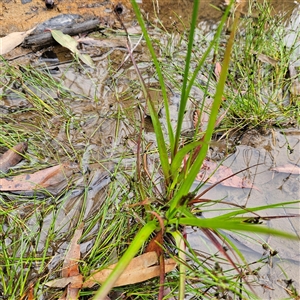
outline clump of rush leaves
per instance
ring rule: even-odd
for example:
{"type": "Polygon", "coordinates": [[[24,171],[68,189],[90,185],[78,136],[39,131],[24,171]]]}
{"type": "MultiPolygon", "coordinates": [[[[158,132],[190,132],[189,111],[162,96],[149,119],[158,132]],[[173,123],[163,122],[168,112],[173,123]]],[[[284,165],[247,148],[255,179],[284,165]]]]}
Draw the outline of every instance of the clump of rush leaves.
{"type": "Polygon", "coordinates": [[[293,95],[291,88],[294,82],[300,80],[294,74],[290,74],[289,69],[295,62],[296,54],[299,50],[299,27],[296,31],[294,40],[287,45],[287,37],[290,33],[287,24],[285,15],[275,14],[270,5],[265,2],[262,3],[254,2],[250,4],[248,12],[241,20],[233,48],[232,60],[225,90],[226,101],[222,104],[230,109],[223,123],[224,127],[231,128],[242,128],[267,127],[276,126],[283,127],[296,125],[299,120],[299,95],[293,95]]]}
{"type": "MultiPolygon", "coordinates": [[[[193,57],[194,39],[199,1],[194,1],[194,6],[183,71],[183,79],[180,88],[181,97],[178,112],[177,127],[173,129],[170,114],[165,79],[162,69],[136,2],[132,0],[132,4],[154,64],[161,89],[166,117],[167,132],[168,138],[165,138],[163,129],[157,111],[133,57],[131,57],[136,68],[147,103],[147,107],[150,112],[156,138],[164,185],[163,192],[153,193],[153,186],[151,185],[152,191],[147,190],[146,180],[142,181],[142,174],[137,175],[140,181],[136,183],[140,199],[144,201],[146,196],[151,194],[152,200],[147,205],[146,215],[143,224],[131,242],[111,274],[97,292],[93,299],[104,299],[133,257],[142,250],[145,244],[160,233],[164,236],[164,241],[161,246],[165,255],[173,255],[178,262],[178,274],[174,273],[158,284],[154,299],[163,299],[165,292],[179,299],[185,299],[186,295],[208,298],[215,296],[222,297],[233,295],[240,298],[245,297],[249,298],[256,297],[252,294],[250,285],[246,279],[246,284],[241,284],[240,279],[241,274],[237,266],[223,248],[222,243],[229,245],[235,250],[237,256],[245,263],[244,257],[232,243],[218,231],[221,229],[273,234],[293,238],[297,237],[262,226],[248,223],[248,217],[243,217],[244,213],[268,209],[272,206],[249,208],[239,208],[232,212],[208,219],[199,218],[195,212],[205,208],[200,206],[196,210],[192,203],[201,202],[197,194],[198,188],[191,190],[193,183],[206,155],[223,99],[232,50],[234,46],[234,38],[238,23],[238,16],[234,18],[232,30],[223,54],[222,63],[222,68],[213,98],[207,128],[202,136],[195,135],[193,139],[183,146],[181,145],[182,127],[186,107],[189,100],[189,95],[199,73],[205,65],[207,57],[218,47],[223,26],[227,18],[231,5],[226,10],[214,37],[198,61],[198,65],[191,70],[191,62],[193,57]],[[233,273],[224,271],[216,263],[214,268],[211,264],[206,265],[188,245],[184,228],[187,226],[195,226],[202,230],[224,256],[227,261],[231,264],[233,273]],[[167,241],[169,236],[173,238],[175,255],[167,241]],[[219,237],[223,242],[217,241],[219,237]]],[[[143,299],[149,299],[153,297],[146,286],[145,294],[137,292],[136,287],[128,290],[127,295],[137,296],[143,299]]]]}
{"type": "MultiPolygon", "coordinates": [[[[185,55],[186,66],[181,71],[183,82],[172,80],[172,73],[166,73],[167,68],[160,68],[163,63],[157,56],[135,1],[131,1],[155,66],[166,110],[167,138],[155,107],[141,78],[140,83],[145,95],[155,131],[159,156],[159,165],[155,170],[162,180],[158,183],[145,175],[138,164],[128,172],[122,165],[126,155],[118,157],[118,163],[111,175],[115,178],[109,186],[102,207],[85,217],[88,188],[77,199],[82,205],[76,218],[61,223],[60,218],[70,204],[65,190],[57,196],[47,195],[42,199],[37,197],[4,193],[0,194],[0,250],[0,288],[4,296],[13,299],[24,299],[32,288],[35,298],[57,299],[62,291],[49,290],[43,283],[60,276],[62,264],[57,252],[72,235],[71,231],[84,220],[85,228],[81,243],[93,242],[79,263],[81,273],[86,279],[92,270],[109,265],[118,257],[119,263],[111,275],[98,291],[86,289],[80,292],[80,296],[103,300],[110,291],[113,299],[122,299],[124,294],[131,299],[161,299],[164,292],[179,299],[191,296],[207,298],[228,296],[244,298],[255,298],[249,286],[241,280],[241,275],[233,262],[230,269],[222,270],[221,264],[230,261],[225,252],[220,249],[221,255],[210,254],[203,256],[192,249],[186,240],[185,226],[197,226],[212,240],[221,236],[220,229],[273,234],[294,238],[290,235],[247,222],[248,218],[244,214],[290,204],[295,202],[251,208],[238,208],[214,218],[204,219],[198,217],[200,212],[206,211],[205,205],[193,206],[199,199],[197,193],[199,186],[193,191],[192,185],[205,157],[221,105],[229,105],[229,114],[224,123],[228,126],[242,126],[251,116],[238,120],[232,111],[237,111],[237,104],[230,96],[230,91],[243,88],[228,84],[232,75],[244,68],[242,57],[237,55],[239,40],[234,40],[234,36],[237,20],[222,56],[222,71],[215,92],[207,86],[213,82],[211,69],[207,72],[207,59],[214,53],[223,52],[219,47],[223,25],[226,21],[230,6],[225,13],[213,39],[209,41],[201,55],[195,55],[194,40],[199,1],[194,1],[194,10],[185,55]],[[160,231],[164,238],[162,246],[164,255],[174,257],[178,263],[178,269],[167,275],[163,286],[157,278],[141,284],[111,289],[114,283],[134,256],[143,252],[146,244],[160,231]],[[196,135],[186,144],[182,146],[182,125],[186,108],[193,85],[203,89],[205,97],[211,95],[214,99],[206,132],[202,136],[196,135]],[[175,129],[170,119],[169,102],[166,86],[167,81],[174,83],[181,95],[177,126],[175,129]],[[209,73],[210,82],[206,85],[196,80],[198,72],[209,73]],[[151,199],[145,207],[136,203],[151,199]],[[226,103],[222,102],[224,93],[229,96],[226,103]],[[238,67],[232,69],[238,61],[238,67]]],[[[25,171],[30,173],[61,162],[62,158],[72,161],[82,161],[82,143],[88,146],[90,137],[76,141],[67,133],[68,141],[57,140],[57,129],[54,121],[61,120],[59,127],[63,124],[65,132],[69,133],[71,128],[80,128],[83,116],[76,118],[68,108],[69,101],[74,101],[74,95],[46,74],[29,67],[20,71],[4,63],[2,73],[6,74],[1,80],[4,95],[12,91],[30,102],[31,106],[11,111],[1,119],[0,145],[9,148],[21,141],[29,140],[29,154],[24,155],[27,163],[10,170],[9,176],[21,174],[25,171]],[[21,92],[14,84],[21,84],[25,92],[21,92]],[[46,87],[49,93],[40,95],[46,91],[39,87],[46,87]]],[[[243,264],[240,268],[248,271],[247,262],[238,250],[224,237],[214,244],[219,248],[221,241],[235,250],[243,264]]],[[[74,182],[70,181],[67,193],[72,191],[74,182]]],[[[83,183],[88,187],[89,182],[84,173],[83,183]]],[[[253,33],[249,24],[249,39],[253,33]]],[[[263,121],[253,121],[254,127],[263,121]]],[[[157,155],[155,150],[147,155],[157,155]]]]}

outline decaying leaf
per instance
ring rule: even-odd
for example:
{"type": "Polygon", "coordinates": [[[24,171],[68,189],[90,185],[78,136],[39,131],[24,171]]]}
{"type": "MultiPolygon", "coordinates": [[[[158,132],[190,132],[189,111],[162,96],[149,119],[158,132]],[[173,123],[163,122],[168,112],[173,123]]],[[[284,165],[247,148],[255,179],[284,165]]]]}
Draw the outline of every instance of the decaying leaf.
{"type": "MultiPolygon", "coordinates": [[[[156,233],[155,237],[151,240],[146,249],[146,252],[154,251],[157,254],[159,263],[159,278],[160,276],[159,283],[160,285],[159,290],[158,299],[162,299],[164,294],[164,291],[166,267],[165,265],[166,261],[164,259],[162,246],[163,244],[163,237],[164,227],[163,220],[159,220],[160,225],[162,222],[162,228],[156,233]]],[[[162,218],[160,216],[156,216],[156,213],[152,212],[152,214],[158,218],[162,218]]]]}
{"type": "Polygon", "coordinates": [[[216,62],[214,71],[216,78],[217,81],[219,81],[221,72],[222,71],[222,67],[220,63],[218,62],[216,62]]]}
{"type": "Polygon", "coordinates": [[[258,190],[252,183],[235,175],[231,169],[225,166],[218,166],[218,164],[214,162],[207,159],[205,159],[203,163],[202,167],[196,178],[196,180],[201,181],[203,181],[202,182],[207,180],[207,183],[214,184],[219,182],[221,184],[220,185],[238,188],[252,188],[258,190]],[[223,181],[222,180],[227,177],[232,175],[233,176],[223,181]]]}
{"type": "Polygon", "coordinates": [[[23,158],[22,153],[23,155],[26,151],[28,146],[26,142],[21,142],[12,148],[6,151],[0,158],[0,171],[4,173],[5,173],[12,167],[18,164],[23,158]]]}
{"type": "MultiPolygon", "coordinates": [[[[78,171],[78,166],[69,164],[64,164],[58,165],[42,170],[38,171],[32,174],[19,175],[11,178],[0,178],[0,191],[11,191],[15,192],[26,191],[34,191],[46,189],[49,191],[49,189],[57,186],[67,181],[68,178],[73,174],[78,171]]],[[[50,191],[55,194],[55,188],[54,191],[50,191]]]]}
{"type": "Polygon", "coordinates": [[[2,38],[0,38],[0,55],[2,55],[9,52],[22,43],[24,40],[35,28],[34,28],[24,32],[14,32],[2,38]]]}
{"type": "Polygon", "coordinates": [[[90,56],[89,55],[80,53],[79,49],[77,48],[78,44],[78,41],[77,41],[69,35],[65,34],[58,30],[50,30],[53,38],[61,45],[66,48],[70,50],[71,52],[75,54],[75,56],[82,60],[84,63],[91,67],[94,67],[94,64],[90,56]]]}
{"type": "Polygon", "coordinates": [[[261,61],[262,62],[268,63],[272,65],[272,66],[276,66],[276,65],[278,62],[278,60],[271,58],[271,57],[264,54],[258,53],[260,54],[254,53],[257,54],[257,59],[261,61]]]}
{"type": "Polygon", "coordinates": [[[68,35],[61,32],[62,31],[56,30],[51,30],[52,37],[62,46],[68,49],[72,52],[75,53],[78,51],[77,46],[78,46],[78,42],[75,39],[68,35]]]}
{"type": "Polygon", "coordinates": [[[82,286],[83,280],[83,276],[79,272],[78,262],[80,259],[80,246],[78,242],[82,235],[84,225],[82,222],[75,231],[73,236],[70,242],[70,245],[65,257],[63,265],[62,274],[61,272],[62,277],[45,283],[48,287],[63,288],[67,288],[63,296],[59,298],[59,300],[78,299],[79,290],[82,286]]]}
{"type": "Polygon", "coordinates": [[[145,251],[148,252],[150,252],[155,251],[158,256],[162,255],[163,251],[161,245],[163,244],[163,240],[162,231],[161,229],[149,243],[145,251]]]}
{"type": "MultiPolygon", "coordinates": [[[[114,286],[122,286],[142,282],[154,277],[158,277],[160,274],[160,268],[157,264],[158,260],[157,254],[153,251],[154,252],[148,252],[132,259],[132,260],[119,278],[116,282],[114,286]]],[[[92,287],[96,284],[103,283],[108,277],[116,265],[117,264],[113,264],[106,269],[94,272],[83,284],[83,288],[92,287]]],[[[165,259],[165,273],[172,271],[176,266],[176,262],[172,259],[165,259]]]]}
{"type": "Polygon", "coordinates": [[[84,225],[82,222],[77,229],[76,229],[73,237],[70,243],[70,246],[68,250],[63,264],[62,275],[63,278],[67,278],[75,275],[76,281],[70,282],[67,287],[66,296],[65,300],[66,299],[78,299],[79,291],[81,287],[83,282],[82,277],[79,272],[78,262],[80,259],[80,246],[78,242],[82,235],[84,225]]]}
{"type": "Polygon", "coordinates": [[[284,165],[275,167],[270,170],[272,170],[278,172],[292,174],[300,175],[300,167],[299,165],[291,164],[286,164],[284,165]]]}
{"type": "Polygon", "coordinates": [[[80,246],[78,242],[82,235],[84,225],[82,222],[75,231],[71,241],[70,246],[66,255],[63,265],[62,273],[62,277],[66,277],[75,276],[79,275],[78,261],[80,260],[80,246]]]}
{"type": "Polygon", "coordinates": [[[83,277],[80,273],[79,275],[67,277],[55,279],[45,283],[46,286],[54,288],[62,288],[60,289],[67,287],[70,283],[73,287],[77,288],[81,288],[83,280],[83,277]]]}

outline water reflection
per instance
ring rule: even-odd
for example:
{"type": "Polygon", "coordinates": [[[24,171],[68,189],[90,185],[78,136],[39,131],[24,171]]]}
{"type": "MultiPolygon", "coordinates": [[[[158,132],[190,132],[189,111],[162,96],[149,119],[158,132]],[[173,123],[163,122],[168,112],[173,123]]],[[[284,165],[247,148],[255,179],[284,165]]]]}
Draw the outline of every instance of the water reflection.
{"type": "MultiPolygon", "coordinates": [[[[173,29],[187,27],[189,26],[192,13],[193,1],[189,0],[183,1],[162,0],[156,1],[143,0],[141,6],[150,20],[156,21],[160,20],[165,27],[169,29],[173,29]]],[[[200,1],[198,20],[200,22],[208,22],[209,24],[213,24],[219,21],[222,15],[227,1],[219,0],[214,0],[212,1],[200,1]]],[[[297,2],[292,0],[282,1],[276,0],[271,2],[274,14],[279,14],[286,13],[290,15],[293,10],[296,6],[297,2]]],[[[246,0],[246,4],[243,8],[243,12],[246,13],[248,9],[249,2],[246,0]]],[[[263,0],[257,2],[262,2],[263,0]]]]}

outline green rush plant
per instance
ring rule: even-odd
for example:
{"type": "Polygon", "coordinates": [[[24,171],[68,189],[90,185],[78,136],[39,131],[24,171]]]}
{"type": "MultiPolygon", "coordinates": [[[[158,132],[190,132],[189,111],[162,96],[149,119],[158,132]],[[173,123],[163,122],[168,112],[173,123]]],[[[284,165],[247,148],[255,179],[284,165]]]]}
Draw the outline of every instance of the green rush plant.
{"type": "MultiPolygon", "coordinates": [[[[193,140],[183,146],[180,145],[181,133],[184,115],[192,86],[207,57],[218,44],[222,29],[227,19],[230,10],[233,6],[233,2],[228,6],[212,41],[203,56],[199,59],[199,63],[193,74],[189,78],[190,64],[193,48],[194,34],[196,26],[199,0],[195,0],[189,34],[183,81],[181,91],[181,97],[178,115],[177,129],[172,128],[166,86],[160,64],[136,1],[132,0],[131,3],[143,33],[146,44],[153,60],[163,97],[163,101],[166,113],[168,140],[164,138],[163,130],[157,111],[147,92],[146,87],[140,75],[141,83],[150,113],[155,133],[165,188],[164,193],[158,202],[163,204],[159,206],[147,206],[148,217],[144,217],[145,221],[141,228],[129,245],[127,249],[110,275],[94,296],[95,300],[104,299],[129,263],[155,233],[160,232],[164,235],[167,233],[173,237],[178,251],[179,275],[178,299],[184,299],[187,267],[186,262],[186,247],[187,243],[183,227],[188,226],[195,226],[201,229],[237,271],[237,267],[222,248],[222,244],[216,240],[220,237],[244,261],[243,256],[233,243],[224,236],[220,230],[239,231],[274,234],[287,238],[297,239],[293,235],[267,228],[261,225],[248,222],[249,218],[242,215],[271,208],[267,206],[251,208],[238,208],[232,212],[223,214],[217,217],[207,218],[199,218],[193,211],[192,202],[198,199],[196,195],[197,190],[191,191],[192,186],[206,156],[209,145],[215,126],[221,102],[227,76],[236,28],[238,23],[238,15],[234,17],[233,27],[225,49],[220,78],[217,85],[206,131],[201,138],[195,136],[193,140]]],[[[160,282],[160,289],[158,299],[162,299],[162,292],[163,282],[160,282]]],[[[274,207],[296,203],[292,201],[271,206],[274,207]]]]}
{"type": "Polygon", "coordinates": [[[247,16],[241,20],[241,25],[237,33],[237,38],[232,51],[232,67],[228,76],[228,84],[226,88],[227,100],[223,105],[228,107],[228,113],[224,122],[224,127],[231,128],[280,126],[283,127],[289,126],[294,123],[299,123],[299,103],[293,100],[293,96],[291,92],[291,87],[295,81],[300,80],[292,76],[288,76],[289,72],[289,66],[293,65],[294,61],[293,57],[299,47],[299,29],[296,37],[289,47],[286,43],[288,31],[286,27],[285,17],[279,13],[275,15],[268,3],[264,2],[262,3],[250,3],[247,16]]]}
{"type": "MultiPolygon", "coordinates": [[[[294,208],[295,201],[257,207],[245,207],[237,206],[219,211],[220,216],[205,218],[200,214],[215,210],[214,204],[228,205],[225,201],[203,200],[203,195],[215,185],[198,194],[203,182],[194,189],[193,184],[205,158],[215,126],[224,93],[228,93],[228,68],[236,65],[235,56],[236,43],[234,39],[238,18],[234,18],[234,26],[223,55],[222,70],[215,93],[208,89],[213,80],[211,71],[206,95],[214,98],[207,127],[204,133],[196,132],[189,141],[182,136],[184,119],[192,88],[202,86],[198,81],[199,74],[206,73],[208,61],[213,54],[224,52],[221,46],[223,28],[233,4],[227,8],[213,38],[202,55],[195,51],[197,13],[200,0],[195,0],[183,72],[180,68],[181,56],[178,65],[178,73],[183,74],[183,82],[179,82],[165,66],[165,57],[158,57],[156,46],[149,34],[135,0],[131,1],[154,65],[160,87],[154,86],[162,95],[166,115],[167,133],[159,117],[159,112],[131,54],[131,59],[140,80],[126,78],[126,90],[121,95],[136,105],[132,90],[143,90],[156,138],[156,147],[151,147],[152,142],[143,137],[145,121],[143,110],[125,106],[121,97],[117,100],[118,111],[107,116],[117,122],[113,140],[119,148],[119,133],[123,126],[130,129],[125,141],[120,134],[122,146],[120,152],[102,147],[94,151],[88,151],[89,146],[98,145],[98,135],[106,125],[107,115],[101,116],[92,128],[85,129],[94,119],[93,114],[77,114],[77,102],[87,103],[99,101],[96,91],[91,99],[73,92],[63,86],[63,78],[55,79],[44,69],[40,71],[31,66],[13,66],[0,56],[0,100],[10,95],[24,100],[27,104],[16,109],[9,107],[0,119],[0,147],[9,149],[21,141],[28,141],[29,150],[24,156],[24,162],[11,169],[0,177],[9,177],[44,169],[50,165],[68,161],[82,162],[82,178],[78,181],[76,176],[69,178],[67,187],[56,196],[46,191],[42,198],[34,194],[17,194],[1,191],[0,196],[0,297],[7,299],[29,299],[33,294],[36,299],[58,299],[63,293],[61,289],[51,290],[45,283],[61,275],[62,267],[62,255],[74,228],[83,221],[86,226],[79,243],[86,248],[78,263],[81,275],[87,280],[93,271],[120,260],[115,269],[98,291],[88,288],[81,289],[79,297],[99,300],[105,298],[132,259],[143,252],[148,241],[157,243],[161,252],[159,260],[162,267],[164,256],[174,258],[178,264],[178,269],[166,275],[162,271],[159,279],[155,278],[146,283],[114,288],[116,295],[120,293],[129,299],[162,299],[163,292],[182,300],[190,293],[208,299],[216,297],[215,292],[228,292],[240,298],[255,298],[246,274],[250,266],[241,252],[225,232],[239,232],[245,236],[251,232],[259,234],[272,234],[287,238],[296,238],[291,235],[264,227],[259,222],[264,219],[258,212],[278,208],[294,208]],[[219,252],[215,254],[201,253],[190,245],[187,239],[188,227],[198,227],[219,252]],[[170,85],[171,78],[180,87],[181,98],[176,128],[173,127],[167,89],[170,85]],[[99,190],[99,197],[91,196],[94,183],[98,185],[101,180],[93,181],[103,164],[110,180],[104,190],[99,190]],[[153,158],[151,171],[144,165],[153,158]],[[128,140],[134,143],[136,151],[131,148],[128,140]],[[96,169],[84,171],[84,165],[96,169]],[[220,267],[218,263],[227,265],[228,269],[220,267]],[[223,247],[231,249],[230,256],[223,247]],[[112,163],[115,167],[111,168],[106,163],[112,163]],[[163,236],[161,240],[156,239],[158,235],[163,236]],[[142,122],[137,117],[137,109],[142,122]],[[71,109],[75,102],[75,110],[71,109]]],[[[120,64],[111,56],[110,77],[114,75],[113,67],[120,64]]],[[[116,97],[120,96],[118,81],[113,81],[116,97]]],[[[251,109],[258,103],[247,103],[251,109]]],[[[231,105],[229,112],[238,107],[231,105]]],[[[250,60],[250,50],[245,55],[250,60]]]]}

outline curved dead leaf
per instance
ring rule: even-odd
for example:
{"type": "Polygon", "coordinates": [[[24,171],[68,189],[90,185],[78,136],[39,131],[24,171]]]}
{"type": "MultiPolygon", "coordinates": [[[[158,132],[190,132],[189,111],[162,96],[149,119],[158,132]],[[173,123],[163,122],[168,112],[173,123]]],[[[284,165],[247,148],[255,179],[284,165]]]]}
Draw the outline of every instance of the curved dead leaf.
{"type": "MultiPolygon", "coordinates": [[[[26,191],[33,191],[52,188],[57,186],[65,182],[66,183],[68,179],[73,174],[78,171],[78,166],[69,164],[66,163],[48,168],[43,170],[38,171],[32,174],[19,175],[11,178],[0,178],[0,191],[11,191],[15,192],[26,191]]],[[[55,188],[54,191],[50,191],[55,195],[55,188]]]]}
{"type": "Polygon", "coordinates": [[[222,71],[222,67],[220,63],[221,62],[216,62],[214,71],[216,78],[217,81],[219,81],[221,72],[222,71]]]}
{"type": "Polygon", "coordinates": [[[205,159],[203,163],[202,167],[196,178],[197,181],[206,182],[211,184],[215,184],[219,182],[220,185],[231,187],[240,188],[250,188],[254,189],[259,190],[258,188],[253,185],[253,183],[245,179],[243,179],[234,174],[232,170],[228,167],[224,166],[220,166],[215,162],[205,159]],[[229,177],[230,175],[231,177],[224,180],[224,178],[229,177]]]}
{"type": "Polygon", "coordinates": [[[82,235],[84,225],[82,222],[76,230],[75,229],[74,235],[71,240],[70,245],[68,250],[63,264],[62,275],[63,278],[56,279],[48,282],[45,284],[49,287],[62,288],[66,288],[65,295],[61,299],[78,299],[79,291],[82,286],[83,280],[83,276],[79,272],[78,262],[80,259],[80,246],[78,242],[82,235]]]}
{"type": "Polygon", "coordinates": [[[62,273],[62,277],[67,278],[75,276],[76,281],[70,282],[67,287],[66,292],[66,299],[78,299],[79,291],[82,285],[83,281],[82,276],[80,277],[78,262],[80,259],[80,246],[78,242],[82,235],[84,224],[85,223],[81,223],[75,231],[70,243],[70,246],[67,252],[63,265],[62,273]]]}
{"type": "Polygon", "coordinates": [[[2,55],[9,52],[22,43],[24,40],[35,28],[32,29],[25,32],[14,32],[2,38],[0,38],[0,55],[2,55]]]}
{"type": "Polygon", "coordinates": [[[71,285],[75,288],[81,288],[83,279],[83,277],[80,273],[79,275],[67,277],[60,278],[52,280],[44,284],[46,285],[46,286],[54,288],[59,288],[61,289],[66,287],[70,284],[71,285]]]}
{"type": "Polygon", "coordinates": [[[271,169],[272,170],[278,172],[292,174],[300,175],[300,166],[293,164],[286,164],[284,165],[278,166],[271,169]]]}
{"type": "Polygon", "coordinates": [[[70,246],[67,252],[63,265],[62,273],[62,277],[68,277],[75,276],[79,275],[78,261],[80,260],[80,246],[78,242],[82,235],[84,225],[82,222],[75,231],[70,243],[70,246]]]}
{"type": "MultiPolygon", "coordinates": [[[[160,265],[155,265],[158,261],[157,255],[153,250],[152,252],[148,252],[141,255],[132,259],[132,260],[119,278],[116,282],[114,286],[122,286],[142,282],[152,278],[160,276],[160,265]]],[[[92,287],[96,284],[103,283],[108,277],[113,270],[116,265],[114,264],[103,270],[95,271],[83,284],[83,288],[92,287]]],[[[171,259],[165,259],[165,273],[169,272],[175,269],[176,265],[175,260],[171,259]]]]}
{"type": "Polygon", "coordinates": [[[22,153],[23,155],[26,151],[28,146],[26,142],[21,142],[12,148],[6,151],[0,158],[0,172],[1,170],[4,174],[5,173],[12,167],[18,164],[23,158],[22,153]]]}
{"type": "Polygon", "coordinates": [[[85,54],[83,54],[77,49],[78,43],[74,38],[58,30],[56,30],[52,29],[51,32],[52,36],[59,44],[68,49],[73,53],[86,64],[91,67],[95,67],[92,59],[89,55],[85,54]]]}

